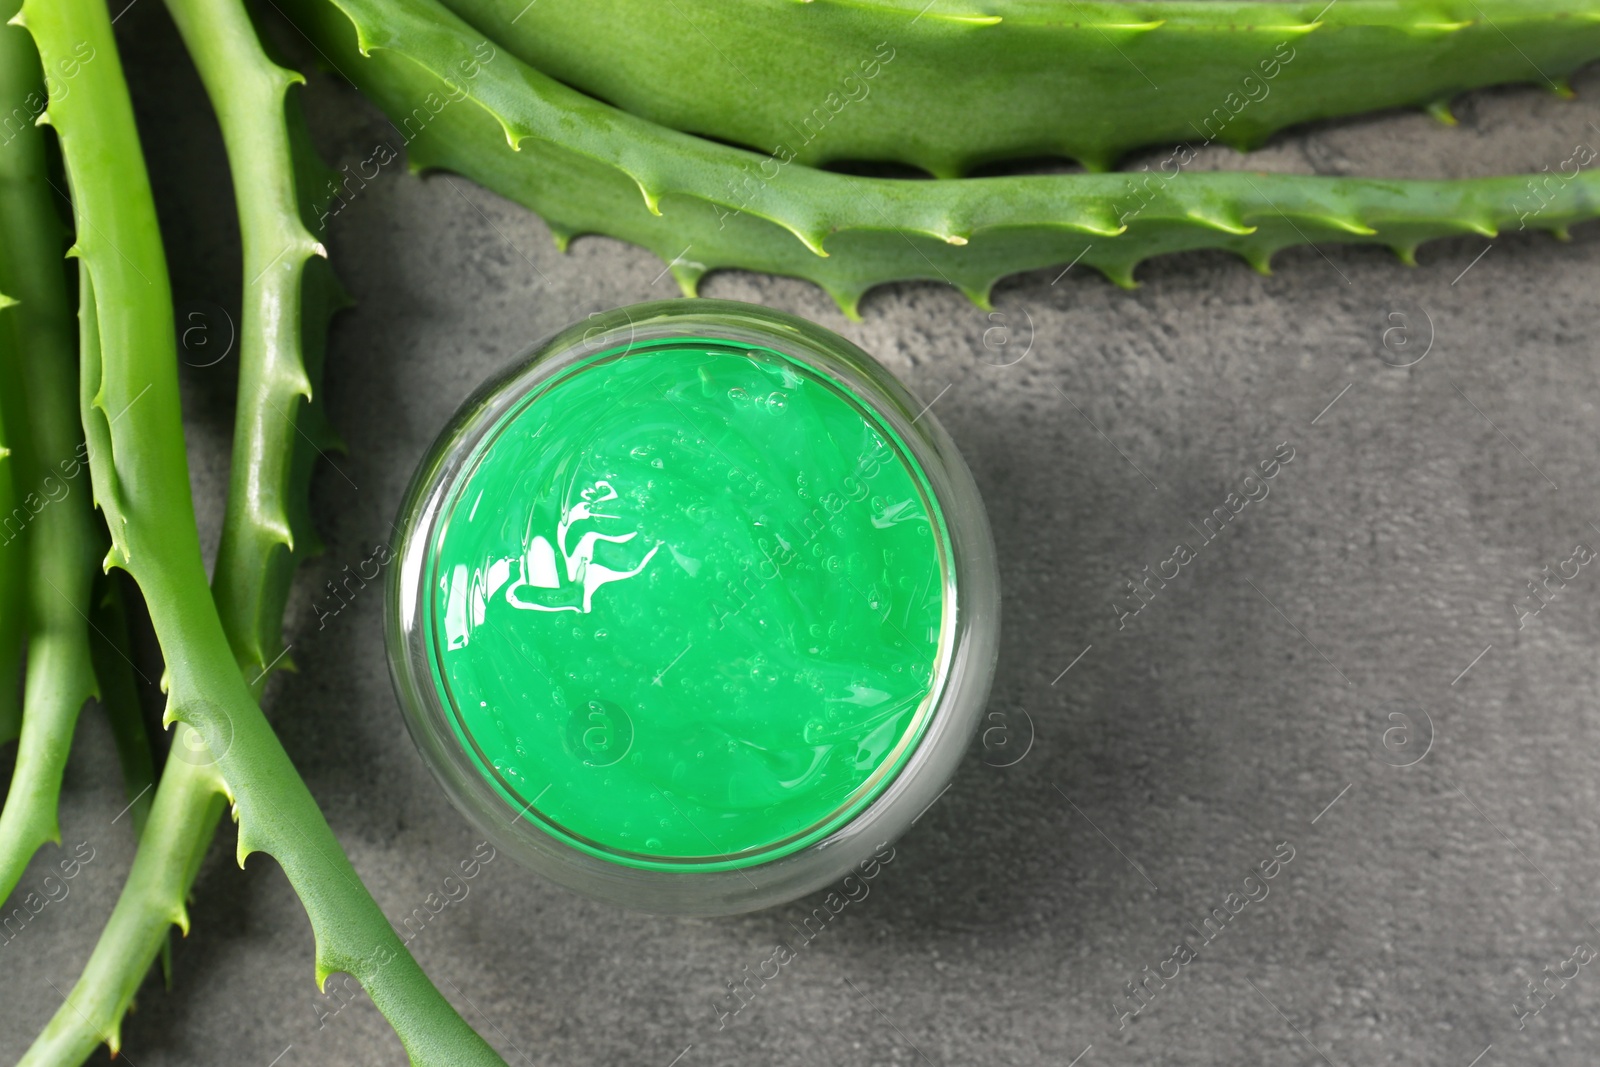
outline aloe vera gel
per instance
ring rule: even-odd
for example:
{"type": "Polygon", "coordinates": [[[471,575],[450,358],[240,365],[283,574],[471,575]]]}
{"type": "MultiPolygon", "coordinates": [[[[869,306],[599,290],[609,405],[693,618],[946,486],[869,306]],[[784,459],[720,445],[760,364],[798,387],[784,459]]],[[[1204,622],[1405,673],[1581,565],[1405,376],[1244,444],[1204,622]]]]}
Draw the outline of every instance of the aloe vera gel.
{"type": "Polygon", "coordinates": [[[904,830],[946,784],[981,712],[992,670],[998,616],[991,541],[972,479],[933,418],[861,350],[807,322],[751,305],[677,300],[608,312],[554,338],[466,403],[424,461],[400,516],[401,542],[388,598],[391,667],[413,737],[452,800],[509,851],[554,880],[629,907],[685,913],[730,913],[788,900],[831,880],[904,830]]]}

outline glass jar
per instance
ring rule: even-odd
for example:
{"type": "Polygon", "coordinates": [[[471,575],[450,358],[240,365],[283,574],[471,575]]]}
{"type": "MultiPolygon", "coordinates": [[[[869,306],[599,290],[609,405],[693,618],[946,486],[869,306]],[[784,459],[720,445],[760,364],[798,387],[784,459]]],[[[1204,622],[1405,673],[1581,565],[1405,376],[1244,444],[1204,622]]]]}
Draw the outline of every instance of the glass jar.
{"type": "Polygon", "coordinates": [[[557,883],[628,908],[678,914],[731,914],[785,902],[840,879],[903,833],[946,787],[979,721],[995,667],[999,603],[992,537],[971,475],[933,415],[861,349],[817,325],[761,307],[725,301],[671,300],[600,314],[549,339],[465,402],[423,460],[401,509],[386,606],[388,662],[407,724],[424,759],[455,804],[501,848],[557,883]]]}

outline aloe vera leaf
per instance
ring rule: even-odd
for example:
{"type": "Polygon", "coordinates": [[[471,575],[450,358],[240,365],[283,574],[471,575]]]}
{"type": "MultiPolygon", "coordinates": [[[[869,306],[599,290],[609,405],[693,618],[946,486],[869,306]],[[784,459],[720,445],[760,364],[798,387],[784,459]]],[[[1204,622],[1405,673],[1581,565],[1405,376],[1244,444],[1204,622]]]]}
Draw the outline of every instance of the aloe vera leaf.
{"type": "MultiPolygon", "coordinates": [[[[88,621],[95,564],[103,543],[83,468],[83,436],[74,400],[77,382],[62,252],[66,237],[51,197],[43,133],[27,121],[6,126],[0,166],[0,289],[18,302],[5,314],[16,381],[26,408],[17,490],[31,516],[27,521],[27,657],[22,720],[15,768],[0,819],[0,899],[9,894],[33,853],[45,842],[60,842],[57,811],[61,781],[79,712],[97,689],[89,646],[88,621]]],[[[40,63],[27,34],[6,26],[0,36],[0,100],[40,101],[44,83],[40,63]]]]}
{"type": "MultiPolygon", "coordinates": [[[[295,565],[320,547],[309,517],[309,480],[320,451],[338,446],[315,395],[319,390],[328,319],[348,301],[322,257],[308,259],[299,275],[275,273],[276,262],[258,253],[256,262],[245,264],[245,277],[261,277],[272,295],[247,296],[241,329],[239,414],[236,420],[235,457],[271,454],[280,479],[241,476],[243,464],[235,467],[212,586],[221,620],[239,667],[259,700],[271,672],[292,663],[281,647],[282,616],[295,565]],[[289,531],[290,545],[253,524],[262,511],[279,515],[289,531]],[[284,316],[298,326],[298,338],[284,332],[284,316]],[[301,383],[312,389],[312,400],[292,388],[301,383]]],[[[179,918],[223,810],[223,784],[199,735],[181,724],[156,797],[181,796],[182,811],[194,808],[197,816],[158,821],[142,844],[118,904],[74,990],[27,1055],[24,1064],[80,1064],[101,1041],[120,1049],[120,1023],[157,951],[169,956],[168,927],[179,918]]],[[[254,249],[303,228],[298,221],[317,212],[305,190],[323,186],[329,174],[310,149],[296,101],[283,90],[260,92],[259,87],[289,76],[250,79],[250,99],[216,107],[229,145],[233,172],[253,174],[252,197],[238,190],[243,231],[255,233],[254,249]],[[265,219],[270,213],[285,213],[286,219],[265,219]]],[[[207,69],[214,75],[221,59],[258,65],[263,59],[236,27],[230,28],[226,50],[206,50],[207,69]]],[[[234,17],[219,8],[179,22],[184,36],[205,39],[207,19],[234,17]]],[[[214,78],[206,83],[210,94],[219,92],[214,78]]],[[[219,89],[233,92],[231,80],[219,89]]]]}
{"type": "Polygon", "coordinates": [[[1528,82],[1565,92],[1567,76],[1600,54],[1600,6],[1592,0],[1318,0],[1306,3],[1163,0],[1141,3],[1101,0],[883,0],[706,0],[690,5],[618,0],[445,0],[445,4],[502,47],[549,75],[662,125],[774,152],[785,145],[802,164],[858,159],[901,162],[946,178],[996,160],[1062,155],[1101,171],[1141,145],[1214,140],[1246,151],[1291,124],[1401,106],[1443,109],[1463,91],[1499,83],[1528,82]]]}
{"type": "Polygon", "coordinates": [[[303,223],[295,187],[286,111],[289,88],[305,79],[269,60],[244,9],[235,1],[169,0],[167,4],[218,118],[230,164],[242,239],[244,287],[240,336],[239,384],[230,485],[213,586],[220,614],[241,624],[227,629],[239,663],[246,672],[261,673],[282,660],[282,592],[287,590],[295,540],[287,496],[302,407],[312,400],[313,384],[301,355],[301,289],[306,266],[327,252],[303,223]]]}
{"type": "Polygon", "coordinates": [[[1408,259],[1422,240],[1464,233],[1494,234],[1509,222],[1564,234],[1569,224],[1593,217],[1600,202],[1600,177],[1588,170],[1537,199],[1527,188],[1533,176],[1447,181],[1368,180],[1234,172],[1151,172],[912,181],[852,177],[793,164],[763,168],[764,157],[659,127],[573,91],[502,51],[432,0],[290,0],[297,21],[339,69],[385,109],[409,143],[411,165],[455,170],[543,215],[561,243],[585,231],[608,234],[646,247],[665,259],[687,294],[708,269],[735,267],[809,279],[829,291],[849,315],[872,285],[911,279],[945,280],[983,304],[993,284],[1006,274],[1081,260],[1120,284],[1132,285],[1136,264],[1153,255],[1198,249],[1232,250],[1263,271],[1279,249],[1314,242],[1379,243],[1408,259]]]}
{"type": "Polygon", "coordinates": [[[185,903],[189,886],[225,806],[224,782],[208,761],[183,759],[177,753],[204,752],[204,745],[186,724],[176,726],[172,755],[166,762],[127,882],[77,984],[19,1063],[19,1067],[77,1067],[104,1041],[115,1055],[120,1049],[120,1023],[151,962],[168,939],[168,928],[175,923],[186,934],[190,925],[185,903]]]}
{"type": "Polygon", "coordinates": [[[317,981],[339,970],[357,976],[396,1031],[414,1063],[442,1065],[503,1064],[428,981],[364,887],[262,713],[238,668],[206,581],[190,495],[177,386],[174,329],[164,254],[132,112],[106,9],[96,0],[26,0],[18,19],[31,32],[48,67],[84,44],[96,51],[96,61],[82,64],[71,93],[52,99],[45,118],[56,128],[73,193],[80,286],[81,412],[88,437],[95,496],[113,536],[107,565],[123,568],[140,584],[167,661],[168,721],[185,723],[198,732],[232,803],[239,824],[237,856],[262,851],[276,858],[307,911],[315,937],[317,981]]]}

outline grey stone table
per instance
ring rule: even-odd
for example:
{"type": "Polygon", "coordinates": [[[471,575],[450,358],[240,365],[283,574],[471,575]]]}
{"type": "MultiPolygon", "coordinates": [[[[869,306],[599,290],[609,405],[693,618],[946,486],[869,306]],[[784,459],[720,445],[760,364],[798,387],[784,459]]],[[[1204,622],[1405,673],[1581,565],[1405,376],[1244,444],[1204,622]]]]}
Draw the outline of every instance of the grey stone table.
{"type": "MultiPolygon", "coordinates": [[[[1000,285],[991,315],[937,284],[879,289],[853,324],[807,283],[733,273],[710,278],[707,295],[760,302],[818,320],[872,351],[933,407],[963,449],[987,501],[1000,551],[1005,618],[989,749],[976,744],[949,791],[900,843],[893,864],[724,1029],[717,1005],[819,899],[733,919],[687,920],[627,914],[541,882],[497,858],[411,944],[435,982],[513,1065],[1184,1064],[1592,1065],[1600,1054],[1600,968],[1582,965],[1600,938],[1596,759],[1600,754],[1600,568],[1586,566],[1535,615],[1527,584],[1600,543],[1595,293],[1600,233],[1583,226],[1566,245],[1544,236],[1465,237],[1428,246],[1410,271],[1381,249],[1303,249],[1282,255],[1268,278],[1223,255],[1191,254],[1150,264],[1131,293],[1080,270],[1026,274],[1000,285]],[[1212,541],[1194,531],[1263,460],[1293,454],[1212,541]],[[1134,613],[1128,584],[1184,542],[1196,556],[1134,613]],[[1277,855],[1272,881],[1245,880],[1277,855]]],[[[582,239],[561,256],[539,219],[458,177],[413,177],[394,166],[355,197],[331,229],[332,257],[358,303],[333,328],[326,397],[349,448],[318,474],[314,503],[329,548],[300,578],[288,622],[298,672],[273,683],[268,710],[313,792],[386,913],[409,914],[478,842],[437,790],[406,736],[386,677],[376,590],[318,624],[323,585],[383,541],[410,471],[446,417],[478,382],[540,336],[600,308],[673,294],[657,260],[609,239],[582,239]]],[[[196,884],[192,935],[176,946],[172,990],[148,982],[124,1031],[132,1064],[396,1064],[400,1046],[364,995],[316,995],[309,927],[283,876],[265,856],[237,871],[227,826],[196,884]]],[[[233,357],[213,363],[238,307],[237,239],[218,136],[161,7],[147,0],[120,19],[184,315],[189,444],[204,533],[215,537],[229,458],[233,357]]],[[[1462,102],[1458,129],[1405,113],[1291,132],[1248,160],[1263,170],[1426,177],[1556,169],[1580,145],[1600,145],[1600,78],[1586,76],[1572,102],[1529,88],[1479,93],[1462,102]]],[[[85,714],[62,798],[65,841],[95,849],[70,892],[0,954],[0,1056],[16,1056],[70,988],[119,889],[132,848],[106,725],[85,714]]],[[[347,86],[317,78],[306,99],[320,145],[334,163],[355,163],[391,132],[347,86]]],[[[1224,151],[1199,165],[1240,166],[1224,151]]],[[[22,884],[42,878],[48,848],[22,884]]]]}

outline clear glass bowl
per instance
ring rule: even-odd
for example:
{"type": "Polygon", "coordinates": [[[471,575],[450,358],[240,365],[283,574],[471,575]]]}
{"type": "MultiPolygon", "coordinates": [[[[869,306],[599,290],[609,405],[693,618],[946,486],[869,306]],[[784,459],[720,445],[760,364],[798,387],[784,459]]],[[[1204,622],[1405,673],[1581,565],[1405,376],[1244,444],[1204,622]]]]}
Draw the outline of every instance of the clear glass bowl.
{"type": "Polygon", "coordinates": [[[981,717],[994,669],[1000,615],[993,543],[973,478],[937,420],[864,351],[819,326],[762,307],[723,301],[674,299],[598,314],[544,342],[464,403],[419,467],[401,510],[385,608],[390,669],[408,727],[424,759],[454,803],[501,848],[557,883],[628,908],[678,914],[732,914],[785,902],[843,878],[904,832],[947,785],[981,717]]]}

